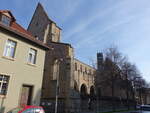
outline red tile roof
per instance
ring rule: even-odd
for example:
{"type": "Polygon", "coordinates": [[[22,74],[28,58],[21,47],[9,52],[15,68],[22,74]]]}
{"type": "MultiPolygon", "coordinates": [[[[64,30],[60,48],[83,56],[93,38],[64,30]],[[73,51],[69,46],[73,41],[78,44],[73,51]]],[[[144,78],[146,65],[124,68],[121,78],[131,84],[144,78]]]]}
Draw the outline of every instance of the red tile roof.
{"type": "Polygon", "coordinates": [[[16,22],[14,17],[10,11],[8,10],[0,10],[0,14],[5,13],[9,13],[13,19],[9,27],[4,25],[0,22],[0,27],[4,28],[20,36],[25,39],[34,43],[45,48],[49,49],[49,47],[45,45],[42,41],[38,40],[29,32],[20,25],[17,23],[16,22]]]}

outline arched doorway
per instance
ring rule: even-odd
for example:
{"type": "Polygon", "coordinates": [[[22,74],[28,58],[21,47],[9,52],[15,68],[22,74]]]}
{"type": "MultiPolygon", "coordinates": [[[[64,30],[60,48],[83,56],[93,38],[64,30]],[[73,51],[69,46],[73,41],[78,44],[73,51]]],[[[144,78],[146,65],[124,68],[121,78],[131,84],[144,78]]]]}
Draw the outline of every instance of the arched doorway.
{"type": "Polygon", "coordinates": [[[82,111],[86,111],[88,108],[88,99],[87,88],[85,84],[82,84],[80,88],[80,102],[81,102],[80,106],[82,111]]]}
{"type": "Polygon", "coordinates": [[[95,96],[95,91],[94,86],[91,86],[90,89],[90,97],[92,100],[95,96]]]}
{"type": "Polygon", "coordinates": [[[93,110],[94,108],[94,103],[96,106],[96,99],[95,90],[94,86],[91,86],[90,89],[90,93],[89,97],[88,106],[89,110],[93,110]]]}
{"type": "Polygon", "coordinates": [[[82,84],[80,88],[80,93],[81,99],[86,99],[87,97],[87,88],[85,84],[82,84]]]}
{"type": "Polygon", "coordinates": [[[74,90],[77,91],[78,91],[78,86],[76,81],[74,81],[74,90]]]}

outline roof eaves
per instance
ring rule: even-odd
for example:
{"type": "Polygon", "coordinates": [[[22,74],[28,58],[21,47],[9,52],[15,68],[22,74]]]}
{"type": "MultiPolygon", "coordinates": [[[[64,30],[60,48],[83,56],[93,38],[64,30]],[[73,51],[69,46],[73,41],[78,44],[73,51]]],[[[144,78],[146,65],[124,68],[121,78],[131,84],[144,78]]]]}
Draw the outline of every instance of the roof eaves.
{"type": "Polygon", "coordinates": [[[85,62],[78,60],[80,59],[74,58],[75,60],[85,65],[89,66],[89,67],[94,69],[95,71],[96,69],[94,67],[88,64],[84,63],[85,62]]]}
{"type": "Polygon", "coordinates": [[[52,43],[65,45],[70,46],[68,47],[73,48],[71,45],[72,44],[67,43],[57,42],[50,42],[52,43]]]}
{"type": "Polygon", "coordinates": [[[4,29],[14,33],[18,35],[31,42],[32,42],[37,45],[47,50],[51,49],[48,47],[48,46],[41,42],[39,42],[39,40],[32,38],[34,39],[29,38],[31,37],[27,35],[27,34],[19,32],[16,30],[9,27],[5,26],[0,23],[0,27],[4,29]],[[28,38],[27,39],[27,37],[28,37],[28,38]]]}

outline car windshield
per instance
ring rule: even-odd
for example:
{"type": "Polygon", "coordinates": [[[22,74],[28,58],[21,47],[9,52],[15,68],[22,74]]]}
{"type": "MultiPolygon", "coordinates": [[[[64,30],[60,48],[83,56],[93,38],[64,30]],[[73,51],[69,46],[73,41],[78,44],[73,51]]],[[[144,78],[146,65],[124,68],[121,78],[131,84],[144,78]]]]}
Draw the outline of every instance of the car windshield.
{"type": "Polygon", "coordinates": [[[43,109],[39,108],[30,108],[28,109],[27,109],[21,113],[44,113],[43,109]]]}

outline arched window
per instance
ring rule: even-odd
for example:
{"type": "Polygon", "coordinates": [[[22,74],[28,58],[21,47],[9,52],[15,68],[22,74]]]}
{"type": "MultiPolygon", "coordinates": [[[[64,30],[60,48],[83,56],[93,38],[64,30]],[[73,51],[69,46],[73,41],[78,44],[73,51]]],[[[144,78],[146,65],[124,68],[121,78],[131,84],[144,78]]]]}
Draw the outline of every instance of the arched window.
{"type": "Polygon", "coordinates": [[[57,59],[55,61],[54,59],[53,70],[53,74],[52,77],[53,75],[53,80],[56,80],[59,73],[59,63],[57,59]]]}
{"type": "Polygon", "coordinates": [[[74,90],[77,91],[78,91],[78,86],[76,81],[74,81],[74,90]]]}

